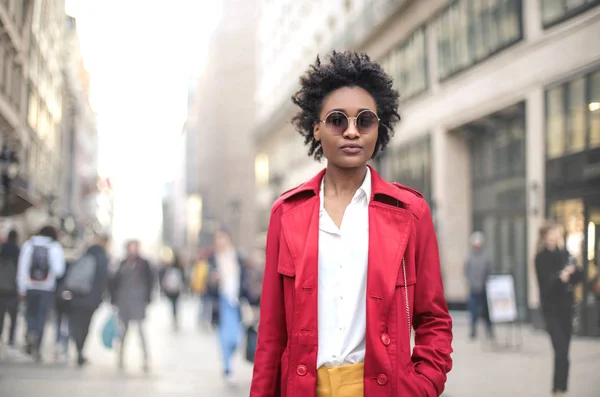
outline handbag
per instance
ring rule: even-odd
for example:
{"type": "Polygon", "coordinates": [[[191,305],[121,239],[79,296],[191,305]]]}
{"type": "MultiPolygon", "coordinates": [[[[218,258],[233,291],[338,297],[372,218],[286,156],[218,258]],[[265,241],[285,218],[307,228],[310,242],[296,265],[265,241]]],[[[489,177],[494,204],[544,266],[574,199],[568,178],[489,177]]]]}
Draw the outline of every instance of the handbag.
{"type": "Polygon", "coordinates": [[[121,336],[120,331],[118,320],[116,313],[112,312],[109,316],[103,328],[102,333],[102,341],[105,348],[109,349],[113,349],[113,344],[115,340],[119,340],[121,336]]]}

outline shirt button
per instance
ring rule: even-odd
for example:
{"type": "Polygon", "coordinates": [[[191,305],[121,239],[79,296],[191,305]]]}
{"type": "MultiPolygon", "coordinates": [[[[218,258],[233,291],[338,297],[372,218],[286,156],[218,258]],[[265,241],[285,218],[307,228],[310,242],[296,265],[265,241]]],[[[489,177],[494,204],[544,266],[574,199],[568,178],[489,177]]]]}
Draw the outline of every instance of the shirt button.
{"type": "Polygon", "coordinates": [[[388,380],[387,376],[385,374],[381,374],[377,376],[377,381],[379,385],[383,386],[387,384],[388,380]]]}
{"type": "Polygon", "coordinates": [[[307,368],[306,366],[301,364],[297,366],[297,374],[300,376],[305,376],[307,373],[307,368]]]}
{"type": "Polygon", "coordinates": [[[383,333],[380,338],[382,343],[386,346],[388,346],[389,345],[391,341],[390,337],[387,333],[383,333]]]}

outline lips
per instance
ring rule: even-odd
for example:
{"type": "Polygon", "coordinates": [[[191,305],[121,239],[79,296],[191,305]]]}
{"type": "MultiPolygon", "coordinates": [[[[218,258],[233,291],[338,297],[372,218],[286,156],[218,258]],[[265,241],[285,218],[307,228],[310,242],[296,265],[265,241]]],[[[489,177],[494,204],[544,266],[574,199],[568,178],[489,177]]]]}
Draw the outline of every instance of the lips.
{"type": "Polygon", "coordinates": [[[342,146],[341,145],[340,150],[343,152],[350,155],[354,155],[360,153],[363,149],[363,147],[359,145],[355,144],[346,144],[342,146]]]}

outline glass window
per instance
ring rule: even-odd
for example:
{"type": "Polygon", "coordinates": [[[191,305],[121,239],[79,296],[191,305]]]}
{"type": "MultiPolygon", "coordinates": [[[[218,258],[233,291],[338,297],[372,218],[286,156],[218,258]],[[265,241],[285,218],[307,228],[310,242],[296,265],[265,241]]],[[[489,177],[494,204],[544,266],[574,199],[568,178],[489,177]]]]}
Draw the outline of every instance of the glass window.
{"type": "Polygon", "coordinates": [[[391,50],[381,61],[382,67],[393,77],[395,85],[404,100],[426,91],[428,86],[426,43],[425,29],[419,29],[411,35],[399,45],[391,50]]]}
{"type": "Polygon", "coordinates": [[[590,104],[589,102],[588,107],[590,118],[590,141],[589,143],[590,147],[596,147],[600,146],[600,70],[590,76],[590,104]]]}
{"type": "Polygon", "coordinates": [[[547,159],[555,158],[563,155],[565,150],[565,133],[564,135],[565,121],[564,106],[563,87],[560,86],[548,91],[547,96],[547,111],[546,118],[547,140],[547,159]]]}
{"type": "Polygon", "coordinates": [[[430,160],[431,156],[430,151],[431,149],[429,137],[411,142],[395,150],[391,154],[386,160],[389,161],[392,180],[417,190],[423,194],[426,200],[430,201],[431,195],[431,171],[430,160]]]}
{"type": "Polygon", "coordinates": [[[517,0],[459,0],[446,9],[438,18],[436,22],[438,61],[438,66],[440,78],[444,79],[479,62],[494,53],[522,38],[521,15],[521,1],[517,0]]]}
{"type": "Polygon", "coordinates": [[[544,26],[548,27],[563,20],[579,14],[597,5],[600,5],[600,0],[541,0],[542,14],[542,21],[544,26]]]}
{"type": "Polygon", "coordinates": [[[568,88],[568,118],[567,131],[567,147],[569,152],[577,152],[585,149],[587,105],[585,98],[585,78],[583,77],[569,83],[568,88]]]}

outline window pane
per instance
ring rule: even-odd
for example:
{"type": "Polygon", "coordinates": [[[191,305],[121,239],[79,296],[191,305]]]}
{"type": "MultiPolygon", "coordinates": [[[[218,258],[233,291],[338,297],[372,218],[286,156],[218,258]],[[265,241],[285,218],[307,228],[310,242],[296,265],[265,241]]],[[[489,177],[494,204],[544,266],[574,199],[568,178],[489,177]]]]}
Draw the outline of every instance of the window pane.
{"type": "Polygon", "coordinates": [[[443,79],[469,67],[501,49],[507,45],[518,40],[522,35],[520,19],[521,12],[520,1],[516,0],[459,0],[449,7],[438,17],[436,24],[439,76],[443,79]]]}
{"type": "Polygon", "coordinates": [[[558,157],[563,155],[565,149],[564,134],[564,122],[565,120],[564,109],[563,90],[561,85],[547,92],[547,113],[546,118],[547,140],[547,158],[553,158],[558,157]]]}
{"type": "Polygon", "coordinates": [[[544,24],[552,23],[562,17],[566,10],[564,3],[564,0],[542,0],[542,20],[544,24]]]}
{"type": "Polygon", "coordinates": [[[570,83],[568,87],[569,119],[567,130],[568,136],[567,134],[568,150],[571,152],[577,152],[585,149],[586,121],[587,111],[588,111],[585,99],[585,78],[582,77],[570,83]]]}
{"type": "Polygon", "coordinates": [[[400,91],[403,101],[426,90],[428,86],[427,76],[426,45],[425,33],[424,29],[419,29],[399,45],[391,50],[388,54],[384,56],[381,62],[385,69],[394,79],[395,87],[400,91]]]}
{"type": "Polygon", "coordinates": [[[590,115],[590,147],[596,147],[600,146],[600,70],[590,76],[590,97],[591,101],[588,107],[590,115]]]}

